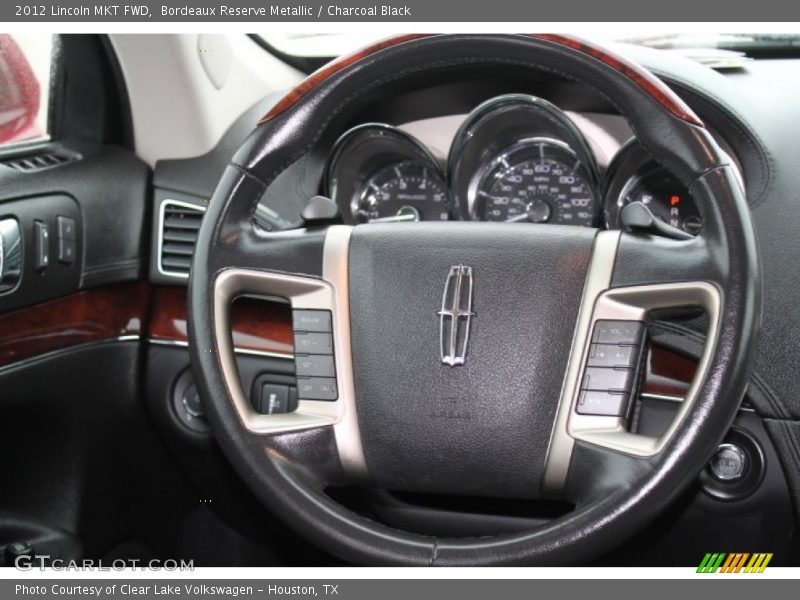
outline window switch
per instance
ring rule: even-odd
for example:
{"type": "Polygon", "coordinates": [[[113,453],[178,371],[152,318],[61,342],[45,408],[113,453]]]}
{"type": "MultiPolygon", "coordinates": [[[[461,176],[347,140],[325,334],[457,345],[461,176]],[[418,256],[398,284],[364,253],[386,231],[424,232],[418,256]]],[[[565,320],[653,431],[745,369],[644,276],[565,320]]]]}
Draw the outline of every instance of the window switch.
{"type": "Polygon", "coordinates": [[[48,226],[41,221],[35,220],[34,223],[35,262],[35,267],[36,271],[41,272],[45,271],[49,265],[49,257],[50,239],[48,226]]]}
{"type": "Polygon", "coordinates": [[[76,250],[75,247],[75,241],[71,239],[60,238],[58,241],[58,261],[64,264],[70,265],[74,262],[76,250]]]}
{"type": "Polygon", "coordinates": [[[69,217],[61,216],[57,216],[57,234],[59,239],[72,240],[76,240],[76,224],[75,220],[69,217]]]}

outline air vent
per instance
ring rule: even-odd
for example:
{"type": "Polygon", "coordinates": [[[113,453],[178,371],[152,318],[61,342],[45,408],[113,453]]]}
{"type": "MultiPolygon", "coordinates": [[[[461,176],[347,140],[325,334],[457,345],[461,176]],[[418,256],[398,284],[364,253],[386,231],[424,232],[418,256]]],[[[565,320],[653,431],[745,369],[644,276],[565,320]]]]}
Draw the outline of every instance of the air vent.
{"type": "Polygon", "coordinates": [[[205,208],[184,202],[169,199],[162,201],[160,209],[160,219],[158,243],[159,271],[164,275],[186,278],[188,277],[195,244],[205,208]]]}
{"type": "Polygon", "coordinates": [[[38,154],[31,155],[24,157],[11,159],[2,162],[7,166],[19,171],[26,172],[37,171],[58,166],[62,164],[79,159],[77,155],[60,152],[45,152],[38,154]]]}

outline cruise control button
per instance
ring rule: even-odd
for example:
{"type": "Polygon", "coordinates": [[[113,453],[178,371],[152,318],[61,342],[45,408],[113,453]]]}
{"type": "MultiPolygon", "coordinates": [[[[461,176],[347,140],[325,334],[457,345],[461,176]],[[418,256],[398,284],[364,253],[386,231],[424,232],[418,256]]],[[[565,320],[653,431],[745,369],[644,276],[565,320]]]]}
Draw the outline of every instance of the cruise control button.
{"type": "Polygon", "coordinates": [[[331,315],[329,311],[319,310],[293,310],[293,327],[295,331],[308,332],[331,332],[331,315]]]}
{"type": "Polygon", "coordinates": [[[636,321],[622,321],[600,320],[595,323],[594,332],[592,342],[600,344],[626,344],[641,345],[643,339],[645,327],[643,323],[636,321]]]}
{"type": "Polygon", "coordinates": [[[299,376],[328,377],[334,377],[335,373],[333,357],[326,355],[296,355],[295,359],[296,373],[299,376]]]}
{"type": "Polygon", "coordinates": [[[592,367],[616,367],[631,368],[635,367],[635,363],[638,356],[638,348],[630,345],[592,344],[590,348],[587,366],[592,367]]]}
{"type": "Polygon", "coordinates": [[[634,380],[634,370],[629,369],[592,367],[586,367],[583,382],[581,390],[590,390],[626,392],[630,391],[634,380]]]}
{"type": "Polygon", "coordinates": [[[578,404],[576,408],[577,412],[584,415],[609,416],[615,416],[624,417],[628,409],[628,401],[629,395],[626,393],[588,390],[580,392],[578,404]]]}
{"type": "Polygon", "coordinates": [[[301,399],[312,400],[335,400],[337,397],[336,380],[332,378],[306,377],[307,378],[298,377],[297,382],[298,397],[301,399]]]}
{"type": "Polygon", "coordinates": [[[294,339],[294,345],[296,353],[311,354],[324,354],[329,355],[333,353],[332,342],[332,335],[328,333],[300,332],[295,334],[294,339]]]}

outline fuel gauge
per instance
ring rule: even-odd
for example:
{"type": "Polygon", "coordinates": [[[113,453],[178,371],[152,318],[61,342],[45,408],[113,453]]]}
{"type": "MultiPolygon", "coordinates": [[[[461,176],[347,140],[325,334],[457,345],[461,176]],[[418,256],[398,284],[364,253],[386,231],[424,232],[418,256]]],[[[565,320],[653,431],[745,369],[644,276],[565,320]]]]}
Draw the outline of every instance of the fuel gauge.
{"type": "Polygon", "coordinates": [[[646,205],[655,216],[663,221],[692,235],[698,235],[703,229],[703,219],[696,204],[685,186],[673,175],[663,167],[651,164],[642,174],[632,177],[623,188],[617,203],[620,211],[626,205],[637,201],[646,205]]]}

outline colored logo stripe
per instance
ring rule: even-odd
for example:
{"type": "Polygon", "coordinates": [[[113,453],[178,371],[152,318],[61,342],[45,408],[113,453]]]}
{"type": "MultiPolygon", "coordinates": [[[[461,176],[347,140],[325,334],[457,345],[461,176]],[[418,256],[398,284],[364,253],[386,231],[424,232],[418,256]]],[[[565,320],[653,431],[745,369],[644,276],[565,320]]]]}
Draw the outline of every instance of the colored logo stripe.
{"type": "Polygon", "coordinates": [[[722,567],[721,572],[726,573],[739,573],[750,554],[749,553],[734,553],[729,555],[722,567]]]}
{"type": "Polygon", "coordinates": [[[773,556],[773,553],[760,553],[758,554],[754,554],[744,571],[746,573],[763,573],[773,556]]]}
{"type": "Polygon", "coordinates": [[[721,573],[763,573],[773,557],[773,553],[706,553],[703,559],[697,569],[696,573],[715,573],[718,571],[721,573]]]}
{"type": "Polygon", "coordinates": [[[702,561],[697,570],[698,573],[715,573],[726,556],[726,553],[706,553],[702,561]]]}

